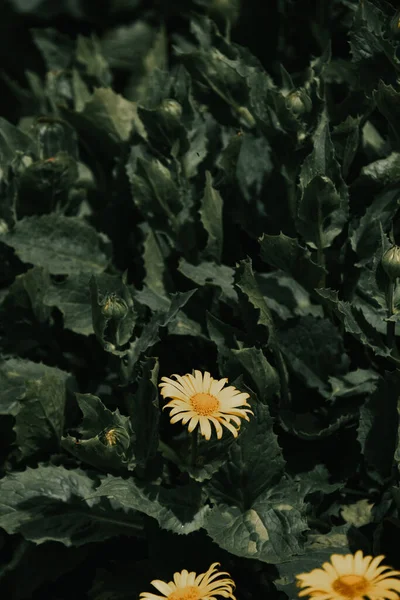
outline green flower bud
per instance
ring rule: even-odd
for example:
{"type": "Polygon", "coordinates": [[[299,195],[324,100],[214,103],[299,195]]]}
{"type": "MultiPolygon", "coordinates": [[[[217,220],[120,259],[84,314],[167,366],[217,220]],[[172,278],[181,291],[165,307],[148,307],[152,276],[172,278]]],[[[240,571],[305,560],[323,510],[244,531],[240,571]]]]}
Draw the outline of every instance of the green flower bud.
{"type": "Polygon", "coordinates": [[[307,112],[310,112],[312,105],[311,99],[309,97],[303,90],[297,90],[290,93],[286,97],[286,104],[289,109],[296,115],[301,115],[307,112]]]}
{"type": "Polygon", "coordinates": [[[43,160],[54,158],[59,152],[65,152],[77,159],[77,146],[76,135],[73,129],[66,123],[60,119],[47,117],[41,117],[37,119],[35,126],[36,139],[38,147],[39,157],[43,160]]]}
{"type": "Polygon", "coordinates": [[[383,268],[387,274],[389,278],[393,280],[400,276],[400,246],[394,245],[385,252],[382,258],[381,263],[383,268]]]}
{"type": "Polygon", "coordinates": [[[243,126],[245,126],[249,128],[253,128],[256,124],[256,122],[253,116],[247,108],[243,106],[242,106],[237,109],[237,113],[240,121],[243,126]]]}
{"type": "Polygon", "coordinates": [[[125,317],[128,312],[128,307],[125,301],[115,293],[107,295],[101,308],[101,312],[106,318],[111,319],[121,320],[125,317]]]}
{"type": "Polygon", "coordinates": [[[172,99],[164,99],[162,103],[160,108],[165,118],[180,119],[182,115],[182,106],[176,101],[172,99]]]}

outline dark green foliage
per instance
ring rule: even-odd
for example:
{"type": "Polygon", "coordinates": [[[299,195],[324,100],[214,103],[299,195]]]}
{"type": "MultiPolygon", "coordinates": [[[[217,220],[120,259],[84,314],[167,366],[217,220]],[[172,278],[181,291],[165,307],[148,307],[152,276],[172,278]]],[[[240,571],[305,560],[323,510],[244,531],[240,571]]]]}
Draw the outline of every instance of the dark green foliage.
{"type": "Polygon", "coordinates": [[[108,0],[103,2],[7,0],[2,15],[0,98],[0,485],[0,596],[11,600],[42,599],[132,600],[148,589],[152,578],[170,581],[178,570],[204,572],[216,560],[236,581],[238,598],[296,598],[295,575],[319,567],[334,553],[386,554],[392,567],[400,569],[397,543],[400,519],[399,371],[400,367],[400,287],[395,263],[400,242],[400,36],[398,7],[390,0],[328,0],[324,2],[233,0],[108,0]],[[159,388],[161,378],[194,371],[206,371],[249,395],[250,421],[242,421],[236,438],[225,426],[221,439],[190,435],[182,422],[172,424],[159,388]]]}

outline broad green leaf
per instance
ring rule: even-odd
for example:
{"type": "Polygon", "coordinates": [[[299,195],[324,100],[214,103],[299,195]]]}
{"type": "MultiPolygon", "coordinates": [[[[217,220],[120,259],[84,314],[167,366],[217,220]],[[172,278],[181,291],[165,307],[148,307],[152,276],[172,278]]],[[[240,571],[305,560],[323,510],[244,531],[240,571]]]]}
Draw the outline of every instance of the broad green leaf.
{"type": "Polygon", "coordinates": [[[342,178],[339,165],[336,159],[333,145],[330,137],[328,116],[323,112],[313,138],[314,149],[301,166],[300,180],[301,197],[299,201],[297,226],[298,230],[313,248],[325,248],[330,246],[335,238],[340,234],[348,218],[348,194],[346,185],[342,178]]]}
{"type": "Polygon", "coordinates": [[[77,401],[83,415],[82,423],[79,429],[80,438],[77,438],[69,435],[62,438],[62,447],[82,461],[102,470],[110,471],[119,470],[125,467],[132,470],[136,464],[133,457],[132,440],[133,434],[128,417],[121,415],[118,410],[113,412],[106,408],[99,398],[90,394],[77,394],[77,401]]]}
{"type": "Polygon", "coordinates": [[[108,475],[96,490],[94,494],[95,498],[108,498],[116,509],[122,509],[129,515],[131,511],[143,513],[157,520],[161,528],[166,529],[178,534],[188,534],[201,528],[204,522],[204,517],[208,511],[208,507],[202,505],[202,499],[201,488],[191,483],[183,486],[168,489],[160,485],[140,483],[132,478],[125,480],[108,475]]]}
{"type": "Polygon", "coordinates": [[[241,191],[244,197],[247,202],[253,201],[259,196],[266,178],[271,172],[273,167],[272,162],[270,157],[271,149],[269,144],[265,137],[257,137],[249,132],[242,135],[236,168],[236,177],[241,191]]]}
{"type": "Polygon", "coordinates": [[[137,384],[137,388],[134,394],[129,395],[128,402],[128,406],[132,427],[135,434],[134,447],[135,458],[138,464],[145,467],[149,460],[154,457],[158,449],[160,411],[159,400],[158,379],[159,367],[158,360],[154,358],[146,358],[141,364],[141,375],[138,380],[137,384]]]}
{"type": "Polygon", "coordinates": [[[26,310],[31,309],[36,319],[41,323],[47,322],[50,317],[51,309],[46,304],[45,300],[48,288],[51,284],[50,277],[46,270],[40,267],[34,267],[26,272],[17,276],[15,280],[9,289],[8,294],[4,302],[5,309],[16,305],[26,310]]]}
{"type": "Polygon", "coordinates": [[[308,529],[305,513],[306,506],[297,486],[293,481],[282,479],[280,483],[269,488],[254,501],[251,506],[244,508],[224,503],[216,504],[206,517],[205,528],[210,536],[220,547],[236,556],[258,560],[263,562],[279,564],[285,562],[291,557],[303,553],[303,534],[308,529]]]}
{"type": "Polygon", "coordinates": [[[202,224],[207,233],[207,243],[203,253],[206,259],[216,260],[219,264],[221,256],[223,245],[223,226],[222,219],[223,201],[221,195],[213,186],[213,180],[210,172],[206,171],[206,180],[200,213],[202,224]]]}
{"type": "Polygon", "coordinates": [[[319,286],[325,274],[325,270],[314,262],[311,258],[310,252],[306,249],[300,246],[297,239],[291,238],[282,233],[278,236],[273,236],[264,234],[260,240],[261,250],[261,258],[267,263],[276,268],[281,269],[290,275],[307,289],[313,289],[319,286]]]}
{"type": "Polygon", "coordinates": [[[372,478],[379,482],[383,482],[391,478],[393,459],[393,455],[396,449],[398,424],[397,404],[399,395],[398,380],[396,372],[392,373],[386,372],[384,378],[380,378],[376,391],[371,395],[360,409],[360,417],[357,435],[364,458],[367,471],[372,478]],[[384,410],[382,410],[382,399],[384,399],[384,410]]]}
{"type": "Polygon", "coordinates": [[[238,506],[242,511],[250,507],[258,497],[280,480],[285,466],[285,462],[275,434],[273,430],[273,422],[267,406],[250,399],[250,404],[255,416],[250,415],[250,421],[244,425],[239,437],[230,447],[226,463],[213,477],[207,485],[207,490],[213,502],[221,502],[238,506]]]}
{"type": "Polygon", "coordinates": [[[64,423],[64,413],[66,397],[66,384],[69,374],[56,368],[18,358],[5,360],[0,366],[1,391],[0,396],[0,414],[8,414],[15,417],[16,444],[21,458],[37,455],[37,453],[45,450],[52,451],[58,450],[64,423]]]}
{"type": "Polygon", "coordinates": [[[0,240],[13,248],[20,259],[24,262],[45,268],[52,274],[75,274],[85,272],[100,273],[104,271],[108,263],[108,255],[103,249],[105,237],[83,220],[77,217],[68,217],[58,214],[51,214],[47,215],[26,217],[16,223],[14,227],[10,232],[0,235],[0,240]]]}
{"type": "Polygon", "coordinates": [[[128,515],[120,510],[111,508],[108,503],[101,502],[98,498],[94,498],[96,483],[85,472],[79,469],[68,470],[61,466],[41,465],[35,469],[28,468],[22,472],[10,473],[0,481],[0,526],[9,534],[19,533],[27,540],[40,544],[49,541],[56,541],[68,546],[78,546],[92,542],[100,542],[117,535],[136,534],[142,529],[140,517],[135,513],[128,515]]]}
{"type": "Polygon", "coordinates": [[[327,381],[329,377],[341,373],[346,366],[348,359],[344,353],[342,339],[337,329],[329,319],[317,319],[311,316],[306,316],[298,319],[287,328],[280,331],[279,336],[280,346],[285,356],[288,365],[307,386],[318,389],[320,393],[327,393],[328,389],[327,381]],[[320,352],[323,346],[325,352],[320,352]]]}
{"type": "Polygon", "coordinates": [[[178,269],[183,275],[200,286],[205,286],[210,285],[220,287],[222,291],[222,297],[225,301],[230,302],[237,300],[237,295],[233,286],[234,280],[234,272],[232,268],[225,265],[219,265],[214,262],[208,261],[204,261],[197,265],[192,265],[183,258],[180,259],[180,260],[178,269]]]}

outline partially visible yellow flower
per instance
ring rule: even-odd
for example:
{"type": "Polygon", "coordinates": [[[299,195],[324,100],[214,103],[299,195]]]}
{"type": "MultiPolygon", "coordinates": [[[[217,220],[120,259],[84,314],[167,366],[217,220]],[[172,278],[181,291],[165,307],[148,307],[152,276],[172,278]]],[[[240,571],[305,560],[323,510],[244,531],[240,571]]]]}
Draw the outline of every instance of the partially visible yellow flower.
{"type": "Polygon", "coordinates": [[[148,592],[144,592],[140,594],[140,598],[144,600],[215,600],[216,596],[220,596],[237,600],[233,594],[233,590],[235,586],[234,581],[230,578],[229,573],[218,571],[217,567],[220,563],[213,563],[208,570],[208,571],[197,576],[195,572],[189,572],[186,570],[174,574],[173,579],[175,580],[168,583],[160,580],[154,580],[150,583],[162,594],[162,596],[148,592]],[[229,577],[219,578],[225,575],[229,577]]]}
{"type": "Polygon", "coordinates": [[[248,414],[253,414],[247,401],[249,394],[241,392],[232,386],[224,387],[228,380],[226,379],[214,380],[207,371],[203,374],[195,369],[194,374],[178,375],[172,375],[177,381],[163,376],[160,381],[161,393],[164,398],[173,398],[163,408],[171,408],[170,415],[172,424],[181,421],[184,425],[189,422],[188,431],[192,432],[199,424],[201,433],[208,441],[211,436],[211,423],[216,429],[217,438],[221,439],[223,432],[222,426],[227,427],[236,438],[241,424],[241,419],[249,420],[248,414]]]}
{"type": "Polygon", "coordinates": [[[392,570],[387,566],[378,566],[385,557],[381,555],[374,558],[370,556],[363,556],[363,551],[358,551],[354,554],[340,555],[335,554],[331,556],[331,561],[323,564],[321,568],[297,575],[297,585],[303,589],[299,592],[299,596],[309,596],[316,600],[360,600],[367,598],[374,600],[398,600],[400,589],[399,571],[392,570]]]}

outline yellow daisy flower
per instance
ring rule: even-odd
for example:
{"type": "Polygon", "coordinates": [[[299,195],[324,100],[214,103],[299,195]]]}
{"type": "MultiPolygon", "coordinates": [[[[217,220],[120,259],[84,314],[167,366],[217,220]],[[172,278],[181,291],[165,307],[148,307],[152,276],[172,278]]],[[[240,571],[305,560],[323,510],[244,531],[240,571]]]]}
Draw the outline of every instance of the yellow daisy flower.
{"type": "Polygon", "coordinates": [[[242,408],[250,406],[247,401],[249,394],[241,392],[232,386],[224,387],[228,380],[226,379],[214,380],[207,371],[203,374],[195,369],[194,374],[178,375],[172,375],[177,381],[163,376],[160,383],[161,393],[164,398],[173,398],[163,407],[172,409],[170,413],[170,422],[173,424],[181,420],[184,425],[189,422],[188,431],[192,432],[199,424],[201,433],[208,441],[211,436],[211,423],[215,426],[217,438],[221,439],[223,432],[222,425],[228,429],[236,438],[241,424],[241,419],[249,420],[248,413],[253,414],[250,408],[242,408]],[[232,425],[231,420],[236,426],[232,425]]]}
{"type": "Polygon", "coordinates": [[[367,598],[374,600],[399,600],[400,579],[396,579],[400,573],[386,566],[378,566],[385,557],[381,555],[374,558],[370,556],[363,556],[363,551],[358,551],[354,554],[340,555],[335,554],[331,556],[331,561],[324,563],[322,567],[296,576],[298,580],[297,585],[303,589],[299,592],[299,596],[309,596],[316,600],[360,600],[367,598]]]}
{"type": "Polygon", "coordinates": [[[195,572],[189,572],[186,570],[174,574],[174,581],[166,582],[159,580],[154,580],[150,583],[163,595],[159,595],[148,592],[144,592],[140,594],[140,599],[146,600],[215,600],[216,596],[220,596],[237,600],[233,594],[233,590],[235,586],[234,581],[229,577],[229,573],[218,571],[217,567],[220,563],[213,563],[208,570],[208,571],[197,576],[195,572]],[[228,577],[220,579],[222,575],[227,575],[228,577]]]}

